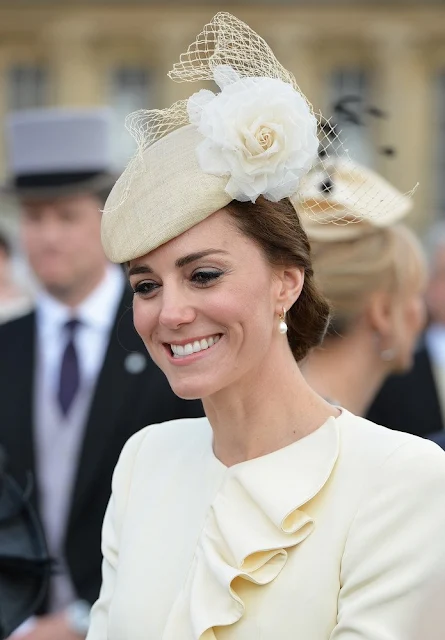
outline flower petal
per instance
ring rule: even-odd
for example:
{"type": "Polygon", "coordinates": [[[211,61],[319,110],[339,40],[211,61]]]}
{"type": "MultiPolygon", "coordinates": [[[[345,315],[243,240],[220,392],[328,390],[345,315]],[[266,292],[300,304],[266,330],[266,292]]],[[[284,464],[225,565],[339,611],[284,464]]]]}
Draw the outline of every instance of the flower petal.
{"type": "Polygon", "coordinates": [[[289,84],[274,78],[240,78],[230,66],[224,65],[215,68],[214,76],[221,89],[221,93],[215,96],[212,92],[203,90],[193,95],[189,102],[189,116],[205,139],[197,151],[199,163],[203,171],[216,175],[229,175],[226,192],[237,200],[254,202],[260,194],[272,200],[278,200],[295,194],[301,178],[310,170],[317,156],[318,149],[317,124],[315,117],[304,97],[289,84]]]}
{"type": "Polygon", "coordinates": [[[222,90],[227,86],[234,83],[239,81],[241,79],[238,73],[229,65],[217,65],[213,70],[213,74],[214,80],[221,90],[222,90]]]}
{"type": "Polygon", "coordinates": [[[199,126],[201,119],[204,107],[217,97],[211,90],[203,89],[199,91],[194,93],[189,99],[187,103],[187,110],[190,121],[190,123],[199,126]]]}

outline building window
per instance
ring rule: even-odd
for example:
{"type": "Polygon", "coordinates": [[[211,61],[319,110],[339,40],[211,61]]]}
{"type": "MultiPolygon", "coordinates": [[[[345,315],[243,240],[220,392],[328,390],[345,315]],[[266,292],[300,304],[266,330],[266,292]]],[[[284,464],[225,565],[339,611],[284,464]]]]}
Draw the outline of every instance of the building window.
{"type": "Polygon", "coordinates": [[[445,69],[438,73],[436,80],[436,111],[434,128],[437,133],[434,152],[435,157],[433,163],[435,175],[436,207],[437,217],[441,218],[445,218],[445,182],[444,178],[445,174],[445,69]]]}
{"type": "Polygon", "coordinates": [[[370,84],[368,72],[361,68],[351,67],[335,69],[331,74],[329,84],[329,116],[333,116],[338,123],[344,148],[348,150],[349,156],[353,159],[365,165],[370,166],[374,165],[370,129],[367,125],[370,121],[362,114],[366,108],[370,106],[369,101],[370,84]],[[334,107],[342,103],[341,111],[336,114],[333,113],[334,107]]]}
{"type": "Polygon", "coordinates": [[[135,151],[135,144],[131,136],[124,127],[125,117],[133,111],[140,109],[149,109],[150,93],[150,75],[147,69],[135,66],[124,66],[114,69],[111,74],[110,103],[115,113],[115,133],[113,143],[115,160],[118,166],[124,166],[135,151]]]}
{"type": "Polygon", "coordinates": [[[48,102],[49,75],[48,71],[45,67],[32,65],[15,65],[9,69],[8,78],[8,106],[10,110],[18,110],[46,106],[48,102]]]}

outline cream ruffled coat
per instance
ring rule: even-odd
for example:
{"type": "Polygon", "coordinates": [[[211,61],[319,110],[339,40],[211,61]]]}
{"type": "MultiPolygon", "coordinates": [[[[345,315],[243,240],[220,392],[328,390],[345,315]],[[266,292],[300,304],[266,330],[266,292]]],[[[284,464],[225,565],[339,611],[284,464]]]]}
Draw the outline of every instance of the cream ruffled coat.
{"type": "Polygon", "coordinates": [[[402,433],[389,431],[344,411],[338,419],[331,418],[314,433],[274,453],[227,468],[212,453],[212,432],[207,419],[177,421],[148,427],[131,438],[124,450],[114,475],[113,491],[103,528],[103,585],[100,597],[93,609],[89,640],[439,640],[445,637],[445,455],[436,445],[402,433]]]}

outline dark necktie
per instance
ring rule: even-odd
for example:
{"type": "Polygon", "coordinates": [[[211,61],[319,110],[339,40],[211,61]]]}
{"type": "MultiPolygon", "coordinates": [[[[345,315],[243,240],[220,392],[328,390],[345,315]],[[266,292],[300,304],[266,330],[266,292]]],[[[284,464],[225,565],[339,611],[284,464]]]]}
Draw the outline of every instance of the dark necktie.
{"type": "Polygon", "coordinates": [[[58,399],[63,415],[67,415],[78,390],[80,382],[79,363],[74,341],[74,334],[80,323],[77,319],[72,319],[65,324],[65,329],[68,334],[68,341],[64,350],[61,362],[59,387],[58,392],[58,399]]]}

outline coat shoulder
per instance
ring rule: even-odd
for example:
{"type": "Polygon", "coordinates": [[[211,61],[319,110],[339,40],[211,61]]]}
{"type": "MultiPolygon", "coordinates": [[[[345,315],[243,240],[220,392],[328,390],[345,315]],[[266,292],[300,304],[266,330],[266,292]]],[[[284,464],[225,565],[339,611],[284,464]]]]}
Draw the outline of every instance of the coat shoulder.
{"type": "Polygon", "coordinates": [[[19,318],[12,320],[0,325],[0,352],[2,357],[0,357],[0,368],[2,364],[8,370],[16,365],[21,366],[27,361],[31,362],[33,357],[35,329],[35,313],[33,312],[19,318]]]}
{"type": "Polygon", "coordinates": [[[212,430],[207,418],[183,418],[150,425],[139,431],[128,440],[122,452],[119,463],[123,460],[131,459],[136,464],[140,463],[145,467],[150,459],[153,463],[160,460],[165,460],[171,464],[175,461],[188,460],[199,452],[212,447],[212,430]]]}
{"type": "MultiPolygon", "coordinates": [[[[367,419],[349,414],[347,419],[342,422],[342,438],[343,452],[349,459],[353,459],[364,469],[379,469],[397,466],[400,472],[404,470],[410,475],[423,467],[421,466],[429,465],[429,473],[436,473],[445,480],[445,452],[434,443],[425,439],[411,434],[390,429],[374,423],[367,419]]],[[[421,471],[421,476],[427,476],[426,471],[421,471]]]]}
{"type": "Polygon", "coordinates": [[[11,340],[21,336],[24,331],[33,331],[35,324],[35,312],[30,312],[30,313],[2,324],[0,324],[0,341],[6,345],[11,340]]]}

